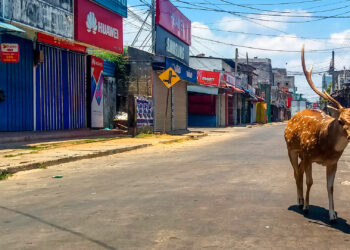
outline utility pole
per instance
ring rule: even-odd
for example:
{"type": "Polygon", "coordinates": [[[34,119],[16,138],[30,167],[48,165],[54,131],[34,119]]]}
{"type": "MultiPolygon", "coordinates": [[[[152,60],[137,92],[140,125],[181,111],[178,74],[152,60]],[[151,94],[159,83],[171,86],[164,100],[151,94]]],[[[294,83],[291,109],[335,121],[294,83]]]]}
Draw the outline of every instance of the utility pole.
{"type": "Polygon", "coordinates": [[[334,57],[334,51],[332,51],[332,61],[331,65],[332,81],[332,93],[334,92],[335,88],[335,72],[334,57]]]}
{"type": "Polygon", "coordinates": [[[235,53],[235,86],[236,84],[237,73],[238,59],[238,48],[236,48],[235,53]]]}
{"type": "Polygon", "coordinates": [[[152,0],[151,10],[152,14],[152,53],[156,54],[155,53],[155,42],[156,36],[155,23],[156,1],[154,0],[152,0]]]}

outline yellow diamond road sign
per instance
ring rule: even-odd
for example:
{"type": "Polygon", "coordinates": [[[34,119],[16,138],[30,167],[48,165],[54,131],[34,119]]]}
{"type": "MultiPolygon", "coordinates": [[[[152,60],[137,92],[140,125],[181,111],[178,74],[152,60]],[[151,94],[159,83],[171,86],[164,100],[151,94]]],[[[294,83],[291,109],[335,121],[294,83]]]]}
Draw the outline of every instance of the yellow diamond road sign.
{"type": "Polygon", "coordinates": [[[166,71],[159,75],[159,79],[160,78],[167,88],[170,88],[179,81],[181,80],[180,78],[172,68],[173,67],[169,67],[166,71]]]}

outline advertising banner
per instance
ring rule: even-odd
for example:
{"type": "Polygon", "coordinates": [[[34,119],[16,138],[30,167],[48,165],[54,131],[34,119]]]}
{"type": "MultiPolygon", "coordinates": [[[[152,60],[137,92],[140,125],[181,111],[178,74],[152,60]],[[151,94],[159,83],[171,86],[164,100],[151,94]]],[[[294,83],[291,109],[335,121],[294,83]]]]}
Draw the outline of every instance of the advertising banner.
{"type": "Polygon", "coordinates": [[[221,73],[221,82],[225,84],[230,85],[234,87],[235,87],[235,78],[233,74],[228,72],[224,72],[226,73],[221,73]]]}
{"type": "Polygon", "coordinates": [[[159,26],[157,24],[156,29],[156,44],[155,51],[157,55],[163,55],[169,57],[175,58],[180,61],[186,65],[190,64],[189,63],[189,46],[159,26]]]}
{"type": "Polygon", "coordinates": [[[186,17],[168,0],[157,0],[156,7],[156,23],[188,45],[191,45],[191,21],[186,17]]]}
{"type": "Polygon", "coordinates": [[[86,52],[86,47],[68,40],[63,39],[52,36],[42,33],[38,32],[37,34],[37,38],[38,42],[41,42],[68,49],[79,52],[84,53],[86,52]]]}
{"type": "Polygon", "coordinates": [[[182,80],[189,81],[187,82],[197,83],[197,71],[193,69],[188,67],[181,63],[176,60],[170,58],[166,58],[166,68],[172,67],[174,70],[182,80]]]}
{"type": "Polygon", "coordinates": [[[152,126],[153,126],[154,122],[153,117],[153,100],[146,97],[135,97],[136,108],[137,118],[137,127],[152,126]]]}
{"type": "Polygon", "coordinates": [[[10,63],[15,63],[19,62],[19,44],[13,43],[2,43],[1,46],[0,54],[1,62],[10,63]]]}
{"type": "Polygon", "coordinates": [[[73,9],[72,0],[57,0],[53,1],[33,0],[0,0],[0,6],[2,10],[2,18],[27,26],[31,28],[47,32],[64,38],[73,39],[73,9]]]}
{"type": "Polygon", "coordinates": [[[103,115],[104,117],[103,110],[103,60],[97,57],[91,56],[91,127],[94,128],[103,128],[104,124],[103,115]]]}
{"type": "Polygon", "coordinates": [[[197,80],[199,84],[204,85],[216,87],[219,87],[220,77],[220,72],[214,72],[210,71],[198,70],[197,73],[197,80]]]}
{"type": "Polygon", "coordinates": [[[107,0],[109,1],[103,0],[93,0],[93,1],[106,8],[124,17],[127,17],[127,0],[107,0]]]}
{"type": "Polygon", "coordinates": [[[75,25],[74,34],[75,40],[100,48],[112,51],[121,54],[123,51],[123,21],[122,16],[119,15],[87,0],[76,0],[75,3],[75,17],[74,15],[75,25]]]}

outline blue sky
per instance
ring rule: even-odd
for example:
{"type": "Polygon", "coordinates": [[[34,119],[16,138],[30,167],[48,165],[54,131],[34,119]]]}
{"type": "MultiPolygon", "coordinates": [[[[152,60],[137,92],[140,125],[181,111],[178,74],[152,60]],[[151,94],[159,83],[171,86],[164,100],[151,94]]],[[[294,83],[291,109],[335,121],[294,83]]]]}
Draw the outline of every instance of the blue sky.
{"type": "MultiPolygon", "coordinates": [[[[309,66],[314,65],[314,72],[322,72],[327,70],[331,56],[331,48],[345,48],[335,50],[335,63],[336,69],[350,68],[350,0],[265,0],[256,1],[228,0],[209,1],[205,0],[173,0],[172,3],[177,6],[192,22],[192,39],[191,54],[205,53],[206,55],[222,57],[233,58],[235,46],[211,42],[203,39],[210,39],[224,43],[266,49],[274,49],[286,51],[299,51],[303,42],[306,47],[306,61],[309,66]],[[318,52],[307,52],[311,50],[323,50],[318,52]],[[261,35],[242,34],[244,33],[253,33],[261,35]]],[[[301,72],[299,52],[281,52],[267,51],[238,47],[240,57],[244,57],[248,53],[250,57],[271,58],[273,67],[286,67],[291,74],[296,74],[296,84],[298,91],[314,102],[318,97],[308,86],[303,76],[297,75],[301,72]]],[[[124,25],[125,45],[131,44],[141,23],[136,16],[129,12],[129,16],[124,25]]],[[[142,3],[150,3],[150,0],[134,0],[128,1],[129,9],[144,19],[146,7],[142,3]]],[[[135,45],[140,46],[150,32],[144,29],[135,45]]],[[[313,75],[313,78],[317,86],[321,87],[321,73],[313,75]]]]}

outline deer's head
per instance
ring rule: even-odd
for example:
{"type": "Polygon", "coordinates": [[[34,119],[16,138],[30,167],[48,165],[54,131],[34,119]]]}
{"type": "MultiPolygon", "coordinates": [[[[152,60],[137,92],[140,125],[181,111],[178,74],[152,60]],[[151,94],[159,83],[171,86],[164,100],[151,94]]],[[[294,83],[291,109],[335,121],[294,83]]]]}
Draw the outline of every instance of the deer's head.
{"type": "Polygon", "coordinates": [[[301,59],[302,61],[302,67],[306,78],[308,83],[313,90],[320,96],[332,104],[334,106],[327,105],[328,108],[332,111],[332,115],[338,123],[342,128],[344,133],[345,133],[348,140],[349,142],[350,140],[350,108],[345,108],[336,100],[325,91],[324,93],[323,93],[316,88],[312,80],[311,76],[313,67],[308,71],[306,68],[305,62],[304,51],[304,46],[303,44],[302,51],[301,59]]]}

